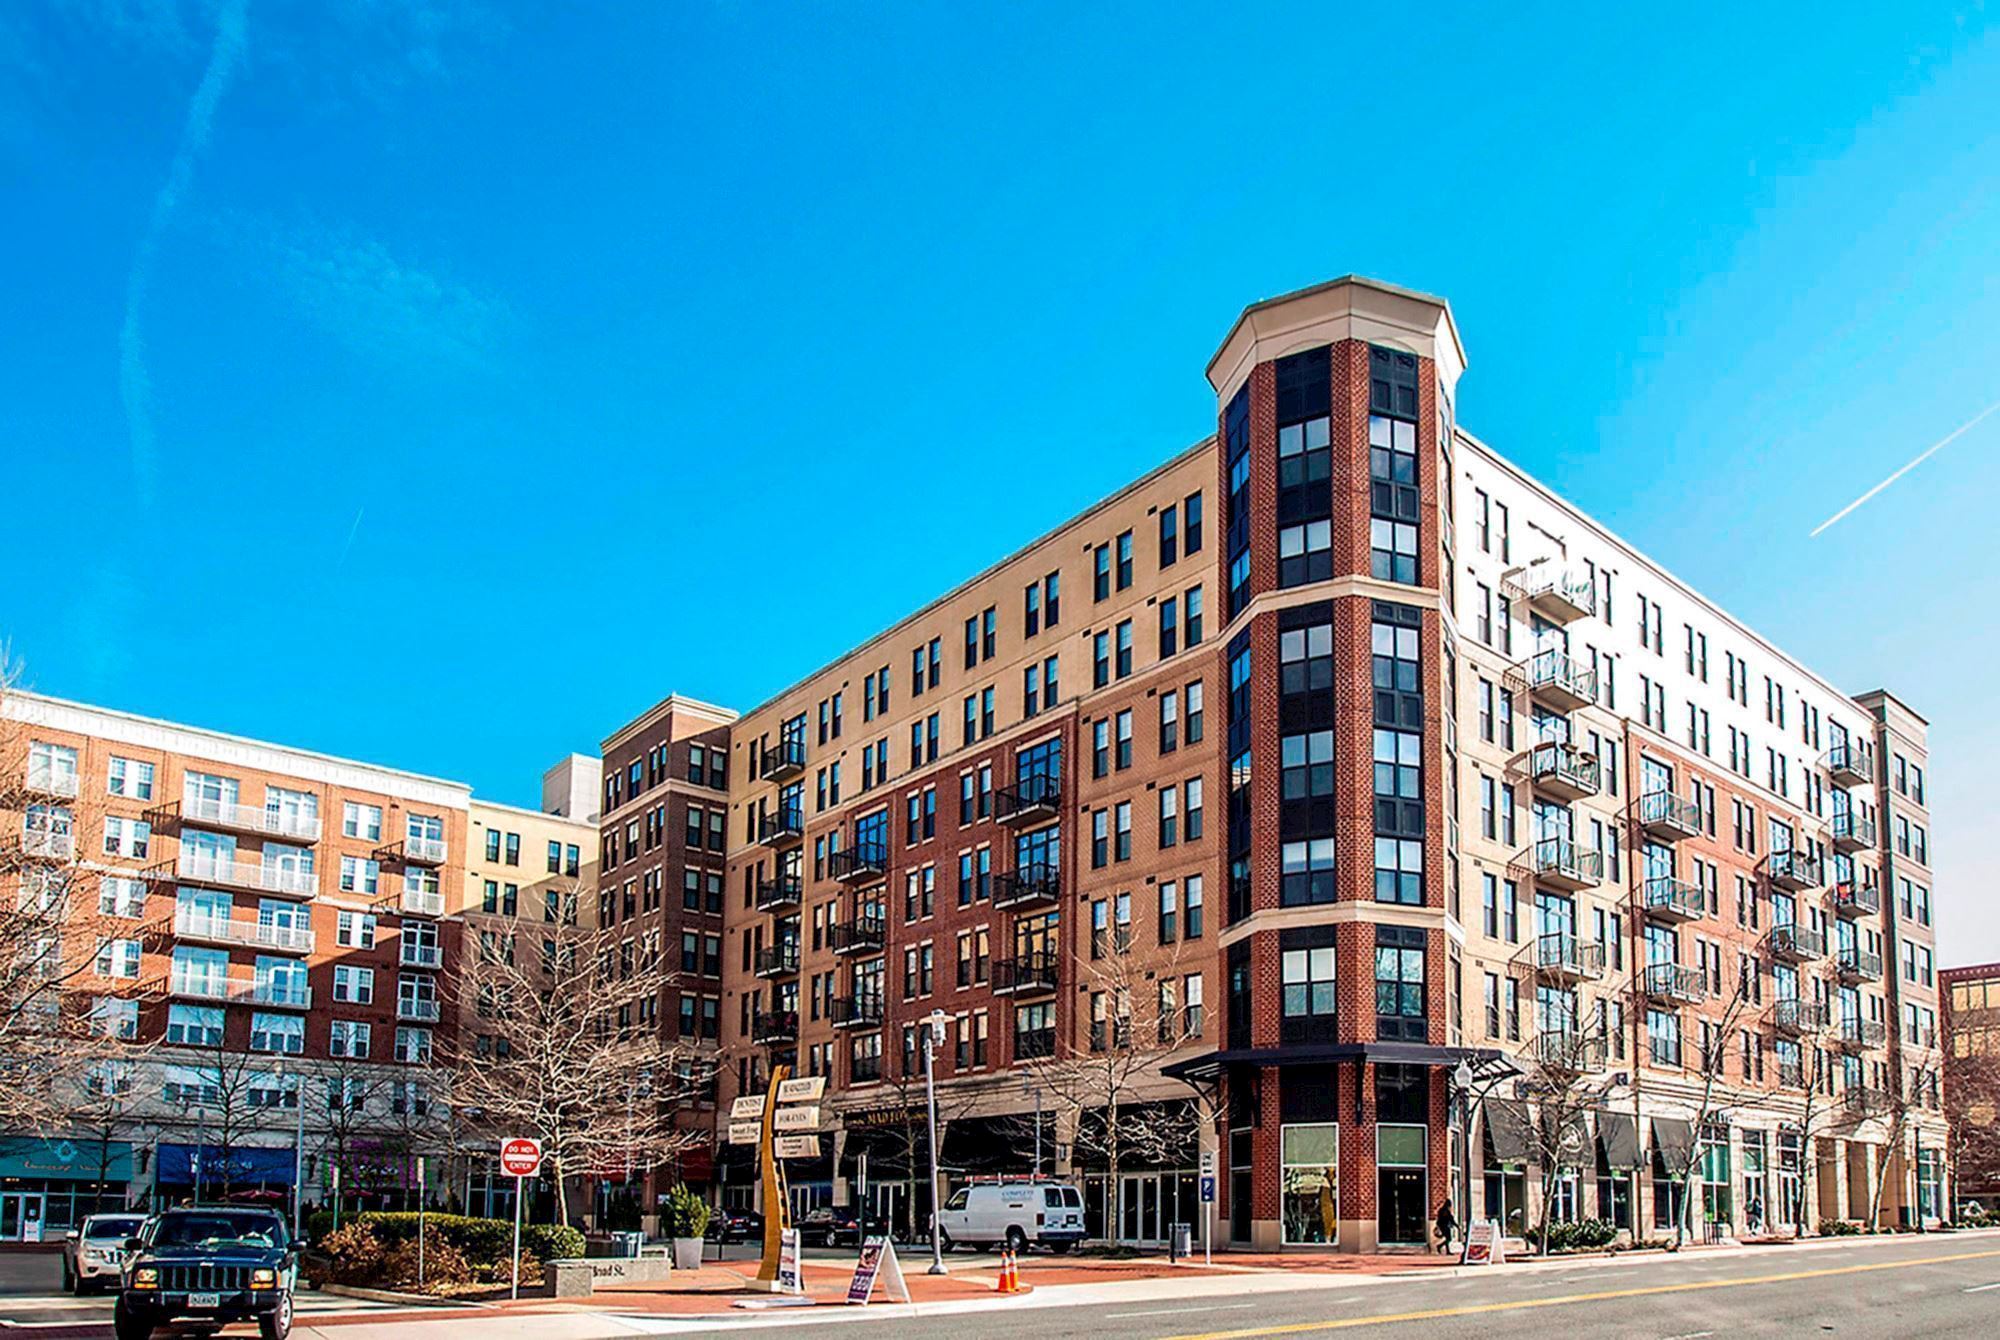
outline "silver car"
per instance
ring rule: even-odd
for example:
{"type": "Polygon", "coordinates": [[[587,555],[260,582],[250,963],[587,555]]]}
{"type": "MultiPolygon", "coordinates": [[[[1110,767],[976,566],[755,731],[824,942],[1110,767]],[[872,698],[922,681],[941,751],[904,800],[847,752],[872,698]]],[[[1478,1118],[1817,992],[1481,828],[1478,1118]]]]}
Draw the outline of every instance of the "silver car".
{"type": "Polygon", "coordinates": [[[66,1292],[80,1294],[97,1291],[101,1287],[117,1284],[126,1254],[126,1241],[138,1233],[146,1216],[134,1214],[102,1214],[87,1217],[79,1228],[66,1234],[63,1245],[63,1287],[66,1292]]]}

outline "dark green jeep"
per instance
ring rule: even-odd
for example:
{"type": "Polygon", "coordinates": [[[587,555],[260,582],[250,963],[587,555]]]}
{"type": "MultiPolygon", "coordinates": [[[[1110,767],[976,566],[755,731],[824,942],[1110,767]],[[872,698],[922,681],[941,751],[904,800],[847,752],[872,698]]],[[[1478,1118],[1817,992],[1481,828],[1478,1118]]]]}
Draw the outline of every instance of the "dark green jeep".
{"type": "Polygon", "coordinates": [[[265,1340],[286,1340],[292,1323],[297,1256],[283,1219],[271,1210],[217,1207],[168,1210],[146,1221],[137,1237],[131,1238],[114,1315],[116,1340],[148,1340],[155,1327],[174,1320],[211,1331],[231,1322],[256,1320],[265,1340]]]}

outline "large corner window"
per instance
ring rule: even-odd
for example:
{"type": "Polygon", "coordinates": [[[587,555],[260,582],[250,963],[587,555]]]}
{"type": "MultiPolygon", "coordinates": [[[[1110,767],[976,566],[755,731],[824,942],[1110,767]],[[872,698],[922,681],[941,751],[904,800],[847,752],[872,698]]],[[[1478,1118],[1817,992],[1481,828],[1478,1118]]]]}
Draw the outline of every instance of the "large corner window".
{"type": "Polygon", "coordinates": [[[1228,468],[1226,539],[1229,558],[1229,610],[1232,618],[1247,603],[1250,566],[1250,513],[1249,388],[1246,382],[1231,399],[1224,411],[1224,431],[1228,468]]]}
{"type": "Polygon", "coordinates": [[[1408,352],[1371,347],[1369,440],[1371,519],[1371,573],[1378,579],[1414,585],[1419,579],[1418,547],[1420,512],[1417,460],[1417,422],[1419,399],[1418,358],[1408,352]]]}
{"type": "Polygon", "coordinates": [[[1375,966],[1377,1031],[1378,1040],[1423,1042],[1428,1038],[1425,1014],[1425,931],[1413,927],[1378,926],[1376,934],[1375,966]]]}
{"type": "Polygon", "coordinates": [[[1337,1123],[1289,1124],[1281,1127],[1281,1197],[1282,1239],[1285,1244],[1334,1244],[1338,1242],[1339,1200],[1338,1192],[1339,1128],[1337,1123]]]}

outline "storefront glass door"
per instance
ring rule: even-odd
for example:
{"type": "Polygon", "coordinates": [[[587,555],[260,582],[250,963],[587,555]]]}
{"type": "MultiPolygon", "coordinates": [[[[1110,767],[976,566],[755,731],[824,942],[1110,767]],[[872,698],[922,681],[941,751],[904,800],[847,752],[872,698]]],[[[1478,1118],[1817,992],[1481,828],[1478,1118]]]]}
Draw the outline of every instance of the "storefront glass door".
{"type": "Polygon", "coordinates": [[[42,1240],[45,1199],[41,1192],[0,1192],[0,1241],[15,1241],[38,1242],[42,1240]]]}

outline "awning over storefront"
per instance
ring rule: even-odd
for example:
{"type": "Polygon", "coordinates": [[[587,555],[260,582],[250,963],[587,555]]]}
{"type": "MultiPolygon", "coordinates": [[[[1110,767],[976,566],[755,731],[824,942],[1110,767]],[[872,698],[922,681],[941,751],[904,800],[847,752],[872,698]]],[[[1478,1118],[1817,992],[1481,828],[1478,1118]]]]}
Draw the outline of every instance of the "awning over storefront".
{"type": "MultiPolygon", "coordinates": [[[[296,1156],[290,1147],[235,1147],[225,1152],[219,1145],[200,1146],[200,1178],[204,1190],[225,1185],[248,1188],[263,1185],[291,1185],[296,1156]]],[[[163,1183],[194,1183],[195,1145],[162,1143],[158,1148],[158,1179],[163,1183]]]]}
{"type": "Polygon", "coordinates": [[[1672,1172],[1687,1167],[1694,1147],[1692,1124],[1683,1119],[1655,1116],[1651,1121],[1654,1154],[1672,1172]]]}
{"type": "Polygon", "coordinates": [[[89,1138],[68,1138],[0,1137],[0,1178],[95,1181],[101,1176],[108,1182],[128,1182],[134,1173],[130,1144],[120,1141],[103,1142],[89,1138]]]}
{"type": "Polygon", "coordinates": [[[1597,1139],[1606,1165],[1615,1169],[1630,1169],[1639,1167],[1641,1163],[1636,1121],[1631,1115],[1600,1111],[1596,1113],[1597,1139]]]}
{"type": "Polygon", "coordinates": [[[1532,1147],[1527,1115],[1524,1109],[1517,1104],[1500,1099],[1489,1099],[1484,1105],[1487,1138],[1494,1159],[1501,1164],[1529,1162],[1532,1147]]]}

